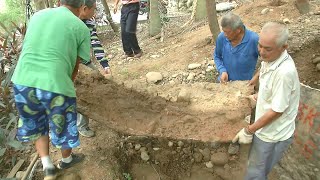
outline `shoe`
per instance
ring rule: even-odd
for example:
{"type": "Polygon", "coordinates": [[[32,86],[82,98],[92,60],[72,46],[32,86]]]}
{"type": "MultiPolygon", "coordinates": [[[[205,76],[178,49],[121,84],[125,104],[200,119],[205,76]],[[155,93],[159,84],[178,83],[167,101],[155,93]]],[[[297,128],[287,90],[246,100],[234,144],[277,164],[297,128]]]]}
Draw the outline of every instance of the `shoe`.
{"type": "Polygon", "coordinates": [[[138,53],[134,55],[136,56],[133,57],[138,58],[139,58],[143,55],[143,51],[142,50],[138,53]]]}
{"type": "Polygon", "coordinates": [[[79,134],[85,137],[89,137],[89,138],[94,136],[95,134],[95,132],[88,127],[84,128],[79,128],[79,134]]]}
{"type": "Polygon", "coordinates": [[[124,60],[125,59],[132,58],[134,57],[134,54],[126,54],[122,56],[124,60]]]}
{"type": "Polygon", "coordinates": [[[57,176],[57,173],[55,168],[49,168],[51,169],[48,168],[46,169],[44,169],[44,180],[55,180],[57,176]]]}
{"type": "Polygon", "coordinates": [[[72,155],[72,161],[70,163],[66,163],[61,160],[57,166],[58,169],[65,169],[69,168],[78,163],[82,161],[83,161],[83,160],[85,156],[85,155],[81,153],[77,154],[73,154],[72,152],[71,157],[72,155]]]}

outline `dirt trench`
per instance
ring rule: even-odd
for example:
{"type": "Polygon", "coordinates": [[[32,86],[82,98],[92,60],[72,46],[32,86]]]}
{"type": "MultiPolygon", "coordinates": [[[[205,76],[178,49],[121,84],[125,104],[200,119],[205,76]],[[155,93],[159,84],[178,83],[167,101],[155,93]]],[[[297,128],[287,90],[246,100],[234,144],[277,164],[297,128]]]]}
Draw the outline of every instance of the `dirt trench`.
{"type": "MultiPolygon", "coordinates": [[[[96,137],[101,140],[93,141],[84,139],[84,147],[79,150],[89,155],[92,153],[100,155],[101,159],[92,159],[94,155],[88,159],[87,164],[92,164],[88,161],[98,161],[99,168],[108,164],[117,167],[111,170],[113,177],[140,179],[162,179],[166,180],[181,179],[191,180],[196,179],[230,179],[243,176],[245,160],[239,160],[238,146],[233,147],[233,152],[227,153],[230,142],[239,129],[246,125],[244,118],[251,113],[250,101],[242,96],[249,95],[254,90],[246,86],[246,82],[232,82],[227,84],[205,83],[184,84],[171,86],[165,86],[150,84],[143,80],[137,80],[121,84],[105,79],[96,79],[90,76],[90,71],[83,66],[76,82],[79,111],[94,120],[94,124],[99,125],[95,129],[99,132],[96,137]],[[111,146],[103,144],[103,138],[109,138],[108,130],[114,131],[111,146]]],[[[91,175],[82,174],[82,179],[91,179],[96,176],[91,173],[91,175]]],[[[103,173],[104,179],[115,179],[103,173]]],[[[244,147],[241,152],[247,155],[248,149],[244,147]]],[[[88,171],[85,167],[83,171],[88,171]]]]}
{"type": "Polygon", "coordinates": [[[141,81],[133,81],[127,84],[120,84],[104,79],[98,80],[91,77],[84,71],[76,83],[77,89],[78,104],[80,112],[99,122],[120,132],[127,134],[152,136],[179,139],[187,139],[200,140],[206,142],[218,141],[225,142],[230,142],[239,129],[245,125],[244,119],[251,112],[249,99],[241,97],[249,94],[254,90],[246,86],[246,82],[232,82],[227,84],[205,83],[183,84],[172,86],[163,86],[151,85],[141,81]]]}

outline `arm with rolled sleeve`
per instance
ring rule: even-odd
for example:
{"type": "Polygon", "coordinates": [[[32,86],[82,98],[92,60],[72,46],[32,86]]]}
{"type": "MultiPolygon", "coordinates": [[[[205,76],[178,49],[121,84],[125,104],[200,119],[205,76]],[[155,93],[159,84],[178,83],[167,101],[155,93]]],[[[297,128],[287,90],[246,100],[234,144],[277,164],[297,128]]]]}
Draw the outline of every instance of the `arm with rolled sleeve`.
{"type": "Polygon", "coordinates": [[[214,53],[214,59],[215,65],[219,73],[220,74],[224,72],[228,72],[227,71],[224,65],[223,60],[222,52],[223,50],[223,45],[224,37],[223,33],[220,33],[216,41],[216,45],[214,53]]]}

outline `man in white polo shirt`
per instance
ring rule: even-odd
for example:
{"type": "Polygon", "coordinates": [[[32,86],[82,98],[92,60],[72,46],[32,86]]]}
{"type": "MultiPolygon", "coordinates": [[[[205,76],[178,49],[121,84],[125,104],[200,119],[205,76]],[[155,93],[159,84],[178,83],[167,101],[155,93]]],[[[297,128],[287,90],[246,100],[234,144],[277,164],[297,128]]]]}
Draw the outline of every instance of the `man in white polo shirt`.
{"type": "Polygon", "coordinates": [[[278,163],[284,153],[292,142],[295,128],[295,121],[298,111],[300,92],[300,86],[298,74],[293,60],[286,50],[288,46],[287,42],[288,38],[288,30],[285,25],[273,22],[269,22],[264,25],[260,33],[258,49],[262,60],[259,78],[260,83],[257,101],[255,122],[247,127],[242,129],[232,141],[244,144],[248,144],[252,142],[249,158],[247,173],[245,177],[246,180],[266,180],[268,174],[276,163],[278,163]]]}

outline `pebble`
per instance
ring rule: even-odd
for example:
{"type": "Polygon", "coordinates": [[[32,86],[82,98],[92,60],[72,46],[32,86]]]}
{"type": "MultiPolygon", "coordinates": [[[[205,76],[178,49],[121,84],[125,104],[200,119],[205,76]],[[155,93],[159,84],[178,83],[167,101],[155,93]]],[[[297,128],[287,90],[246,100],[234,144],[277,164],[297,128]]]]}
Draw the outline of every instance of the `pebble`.
{"type": "Polygon", "coordinates": [[[141,154],[141,159],[145,161],[148,161],[150,158],[147,152],[146,151],[142,151],[141,154]]]}
{"type": "Polygon", "coordinates": [[[169,148],[170,147],[172,147],[174,143],[170,141],[168,143],[169,148]]]}
{"type": "Polygon", "coordinates": [[[213,168],[213,165],[211,161],[210,161],[206,163],[205,163],[207,168],[213,168]]]}
{"type": "Polygon", "coordinates": [[[182,141],[178,141],[178,145],[179,147],[183,147],[184,143],[182,141]]]}
{"type": "Polygon", "coordinates": [[[188,67],[189,70],[191,70],[201,67],[201,64],[189,64],[188,67]]]}
{"type": "Polygon", "coordinates": [[[135,146],[135,150],[140,150],[141,146],[141,144],[136,144],[135,146]]]}
{"type": "Polygon", "coordinates": [[[234,155],[238,153],[240,146],[239,144],[230,143],[228,150],[228,152],[230,155],[234,155]]]}
{"type": "Polygon", "coordinates": [[[261,14],[266,14],[271,10],[268,8],[264,8],[261,12],[261,14]]]}

